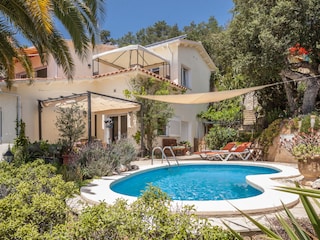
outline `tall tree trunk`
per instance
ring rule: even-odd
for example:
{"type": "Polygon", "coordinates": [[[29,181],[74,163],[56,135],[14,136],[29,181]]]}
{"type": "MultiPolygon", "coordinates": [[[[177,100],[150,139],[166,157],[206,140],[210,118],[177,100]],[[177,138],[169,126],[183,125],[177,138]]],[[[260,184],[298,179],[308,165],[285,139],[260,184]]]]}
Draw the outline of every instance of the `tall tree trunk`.
{"type": "Polygon", "coordinates": [[[318,72],[311,67],[309,63],[301,63],[294,67],[295,70],[290,69],[282,71],[280,75],[283,81],[287,97],[289,108],[292,113],[297,113],[298,107],[298,101],[295,100],[295,95],[292,83],[287,80],[292,80],[303,81],[306,85],[306,89],[303,95],[303,99],[301,109],[301,114],[306,114],[310,113],[314,110],[317,96],[320,89],[320,81],[319,83],[320,78],[314,77],[310,77],[313,75],[317,76],[318,72]],[[306,72],[302,72],[301,69],[305,71],[306,72]]]}
{"type": "Polygon", "coordinates": [[[289,111],[290,111],[290,115],[296,115],[298,111],[298,105],[296,99],[293,83],[288,81],[291,80],[286,76],[285,72],[283,72],[280,74],[283,82],[284,82],[284,86],[288,103],[289,111]]]}
{"type": "Polygon", "coordinates": [[[306,114],[311,113],[314,109],[316,101],[317,96],[320,88],[319,78],[315,77],[306,81],[307,85],[306,91],[305,91],[303,99],[302,110],[302,114],[306,114]]]}

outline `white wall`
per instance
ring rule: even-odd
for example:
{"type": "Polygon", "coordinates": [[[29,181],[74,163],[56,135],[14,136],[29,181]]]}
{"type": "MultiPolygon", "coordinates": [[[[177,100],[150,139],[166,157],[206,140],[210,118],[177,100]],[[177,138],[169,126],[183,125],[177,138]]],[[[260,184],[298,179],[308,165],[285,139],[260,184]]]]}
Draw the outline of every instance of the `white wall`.
{"type": "Polygon", "coordinates": [[[5,143],[1,144],[0,145],[0,161],[1,161],[5,160],[3,158],[3,156],[7,151],[10,145],[11,146],[13,145],[11,144],[12,145],[5,143]]]}
{"type": "MultiPolygon", "coordinates": [[[[38,100],[44,100],[49,97],[53,98],[70,95],[74,93],[82,93],[87,91],[91,91],[122,98],[124,98],[123,90],[128,89],[130,85],[130,81],[135,73],[124,73],[92,79],[93,66],[91,60],[91,52],[86,59],[82,60],[75,58],[76,70],[74,80],[66,81],[62,69],[58,68],[52,58],[49,58],[48,75],[48,80],[36,80],[31,85],[26,81],[15,84],[12,93],[17,94],[21,97],[22,107],[22,118],[26,125],[26,133],[31,141],[38,140],[39,134],[38,111],[38,100]]],[[[171,80],[175,80],[177,84],[180,83],[181,66],[187,66],[190,70],[191,89],[186,92],[208,92],[210,75],[212,70],[203,59],[195,45],[185,44],[177,42],[162,45],[157,47],[153,47],[154,51],[160,54],[165,58],[171,61],[171,80]]],[[[183,133],[182,138],[188,136],[190,139],[180,139],[192,142],[194,137],[202,137],[203,133],[200,129],[196,116],[201,110],[206,110],[207,104],[200,104],[196,105],[173,105],[175,113],[188,129],[188,134],[183,133]]],[[[16,98],[7,95],[4,101],[1,97],[0,93],[0,106],[6,118],[4,122],[8,134],[6,141],[11,142],[15,136],[15,125],[16,113],[12,110],[16,109],[16,98]]],[[[42,119],[42,138],[54,141],[58,136],[55,125],[56,116],[53,109],[43,108],[42,119]]],[[[100,74],[116,70],[108,66],[100,67],[100,74]]],[[[134,135],[138,126],[135,125],[128,129],[128,135],[134,135]]],[[[112,46],[102,46],[100,50],[96,49],[94,53],[100,52],[106,48],[115,48],[112,46]]],[[[101,122],[101,114],[98,114],[97,121],[97,127],[100,128],[101,122]]],[[[36,66],[41,65],[38,58],[32,58],[36,66]]],[[[103,139],[103,133],[99,129],[97,138],[103,139]]],[[[92,113],[92,122],[94,117],[92,113]]]]}
{"type": "MultiPolygon", "coordinates": [[[[189,69],[190,90],[189,88],[186,93],[194,93],[209,92],[210,80],[211,73],[214,69],[214,65],[212,61],[208,60],[208,55],[204,52],[204,48],[198,43],[183,39],[158,45],[152,46],[150,49],[162,56],[171,62],[171,80],[178,84],[181,84],[181,70],[182,66],[189,69]]],[[[184,123],[185,129],[188,129],[188,133],[181,133],[180,140],[186,140],[193,144],[193,138],[202,138],[204,134],[202,123],[198,122],[196,115],[202,111],[207,110],[207,104],[187,105],[179,104],[173,105],[176,118],[177,117],[184,123]]]]}
{"type": "Polygon", "coordinates": [[[13,143],[13,141],[16,136],[16,123],[19,109],[18,108],[18,98],[15,94],[8,92],[9,93],[4,92],[0,92],[0,106],[2,113],[2,117],[1,121],[2,125],[2,135],[0,141],[0,143],[13,143]]]}
{"type": "MultiPolygon", "coordinates": [[[[51,98],[56,98],[62,96],[68,96],[74,93],[83,93],[90,89],[90,84],[87,83],[91,81],[91,79],[87,80],[75,80],[72,82],[67,80],[47,81],[35,81],[30,85],[26,83],[20,83],[16,89],[16,94],[21,95],[22,107],[22,119],[26,124],[26,135],[30,138],[31,142],[39,139],[38,104],[38,100],[46,100],[50,97],[51,98]]],[[[56,130],[55,122],[56,120],[56,115],[53,108],[43,108],[42,117],[42,133],[43,139],[49,140],[53,140],[57,139],[58,133],[56,130]]]]}

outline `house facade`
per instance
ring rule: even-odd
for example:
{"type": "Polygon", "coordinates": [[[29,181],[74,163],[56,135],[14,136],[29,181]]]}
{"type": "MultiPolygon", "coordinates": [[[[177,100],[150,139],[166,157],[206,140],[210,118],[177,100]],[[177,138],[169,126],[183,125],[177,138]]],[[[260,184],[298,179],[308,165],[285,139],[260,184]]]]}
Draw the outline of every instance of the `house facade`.
{"type": "MultiPolygon", "coordinates": [[[[75,72],[73,80],[68,80],[61,69],[49,55],[48,65],[42,65],[36,50],[32,48],[26,49],[33,64],[35,76],[33,80],[27,79],[22,67],[17,62],[16,69],[16,78],[11,89],[7,89],[5,82],[0,82],[0,143],[12,143],[20,130],[16,127],[17,120],[22,119],[26,124],[26,134],[32,142],[41,139],[56,143],[60,135],[55,126],[56,116],[55,107],[77,102],[85,107],[90,113],[90,117],[85,138],[95,138],[107,143],[121,139],[132,137],[140,128],[136,115],[140,109],[140,104],[125,98],[123,91],[130,88],[130,81],[137,77],[151,77],[158,81],[164,81],[169,83],[171,88],[180,92],[193,93],[208,92],[210,75],[215,70],[215,66],[201,43],[187,40],[183,37],[179,37],[147,46],[133,45],[121,48],[108,45],[98,45],[83,61],[74,54],[75,72]]],[[[174,138],[178,141],[188,141],[193,145],[194,140],[203,137],[204,133],[203,125],[196,117],[199,112],[207,109],[207,104],[185,105],[173,104],[174,116],[166,127],[163,135],[159,137],[157,144],[161,145],[161,138],[174,138]]],[[[70,49],[74,49],[72,43],[68,41],[70,49]]]]}

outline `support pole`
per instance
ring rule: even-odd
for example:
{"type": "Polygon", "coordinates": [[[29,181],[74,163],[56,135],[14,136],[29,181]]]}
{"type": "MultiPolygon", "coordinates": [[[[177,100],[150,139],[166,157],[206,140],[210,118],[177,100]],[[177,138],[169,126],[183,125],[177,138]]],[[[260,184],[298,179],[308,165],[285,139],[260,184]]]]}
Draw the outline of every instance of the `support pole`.
{"type": "Polygon", "coordinates": [[[39,140],[42,140],[42,106],[41,102],[43,101],[39,100],[38,101],[38,117],[39,133],[39,140]]]}
{"type": "Polygon", "coordinates": [[[144,157],[145,148],[144,141],[144,125],[143,116],[144,114],[143,109],[143,105],[141,102],[140,107],[140,112],[141,116],[140,114],[141,120],[141,130],[140,128],[141,136],[141,157],[144,157]]]}
{"type": "Polygon", "coordinates": [[[91,127],[92,123],[91,125],[92,121],[91,116],[91,92],[88,91],[88,96],[87,94],[88,102],[88,142],[90,143],[92,140],[92,125],[91,127]]]}

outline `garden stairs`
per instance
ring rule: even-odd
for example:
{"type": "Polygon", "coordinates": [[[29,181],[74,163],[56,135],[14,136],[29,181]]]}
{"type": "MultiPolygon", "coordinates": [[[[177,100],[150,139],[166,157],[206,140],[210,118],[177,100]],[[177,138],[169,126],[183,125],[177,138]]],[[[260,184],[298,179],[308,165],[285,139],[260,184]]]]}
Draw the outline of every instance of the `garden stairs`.
{"type": "Polygon", "coordinates": [[[254,126],[256,124],[256,120],[255,111],[253,110],[243,110],[243,126],[254,126]]]}

